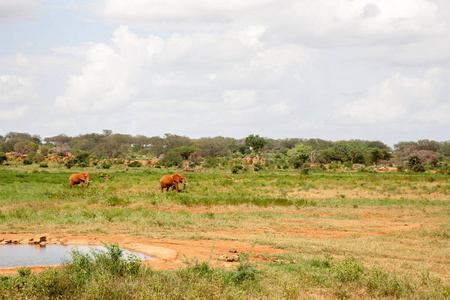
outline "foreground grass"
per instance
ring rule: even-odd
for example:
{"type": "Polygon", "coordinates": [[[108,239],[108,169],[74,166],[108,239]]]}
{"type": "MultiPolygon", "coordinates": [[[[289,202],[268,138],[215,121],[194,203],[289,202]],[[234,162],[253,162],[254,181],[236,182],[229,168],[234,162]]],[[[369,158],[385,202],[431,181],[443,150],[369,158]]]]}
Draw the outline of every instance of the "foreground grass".
{"type": "Polygon", "coordinates": [[[200,263],[194,258],[185,260],[186,268],[168,272],[156,272],[139,264],[137,259],[121,257],[121,249],[113,244],[107,246],[107,252],[93,252],[93,257],[76,251],[72,251],[72,260],[68,261],[61,269],[47,269],[39,274],[32,274],[28,268],[20,268],[18,276],[0,277],[0,296],[5,299],[53,299],[57,298],[70,299],[244,299],[302,299],[334,297],[340,299],[346,299],[352,296],[370,298],[447,299],[450,295],[450,287],[444,284],[437,278],[425,273],[413,279],[386,272],[378,268],[368,268],[351,256],[336,260],[327,254],[322,258],[304,259],[292,264],[272,263],[260,268],[248,262],[247,257],[242,257],[240,264],[232,269],[211,268],[208,261],[200,263]]]}
{"type": "Polygon", "coordinates": [[[314,298],[378,298],[441,299],[449,298],[450,230],[450,179],[446,175],[402,173],[395,174],[314,172],[307,176],[291,171],[266,171],[233,175],[234,180],[228,178],[223,170],[187,173],[188,189],[180,193],[161,193],[158,186],[162,174],[173,174],[176,170],[132,168],[127,174],[116,169],[99,170],[92,167],[83,169],[91,173],[92,185],[87,189],[68,187],[68,176],[82,169],[67,170],[54,165],[47,169],[41,169],[34,166],[13,165],[0,167],[0,232],[33,233],[89,234],[104,235],[120,234],[154,238],[231,240],[268,245],[291,252],[279,257],[294,264],[261,263],[257,266],[249,265],[245,271],[254,274],[238,283],[232,279],[240,270],[213,269],[207,263],[191,261],[187,268],[175,271],[158,272],[142,267],[130,273],[112,274],[101,266],[84,281],[80,282],[73,268],[66,267],[60,270],[48,270],[41,274],[26,274],[1,278],[2,297],[33,298],[52,298],[113,299],[118,297],[151,299],[238,298],[303,299],[314,298]],[[111,176],[109,180],[100,178],[105,171],[111,176]],[[52,292],[51,286],[59,287],[52,292]]]}

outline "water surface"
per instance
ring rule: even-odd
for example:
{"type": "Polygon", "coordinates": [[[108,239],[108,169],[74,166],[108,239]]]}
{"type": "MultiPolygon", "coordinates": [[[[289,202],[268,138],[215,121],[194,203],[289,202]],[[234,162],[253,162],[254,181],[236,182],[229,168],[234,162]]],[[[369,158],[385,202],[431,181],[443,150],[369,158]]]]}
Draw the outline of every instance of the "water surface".
{"type": "MultiPolygon", "coordinates": [[[[6,245],[0,245],[0,268],[19,267],[44,266],[61,264],[65,261],[72,259],[70,252],[73,248],[77,248],[81,253],[90,253],[91,249],[97,249],[102,251],[106,251],[106,248],[102,246],[74,245],[55,245],[49,244],[43,247],[32,245],[22,245],[8,244],[6,245]]],[[[132,254],[143,260],[155,259],[142,253],[125,250],[123,252],[123,256],[127,257],[132,254]]]]}

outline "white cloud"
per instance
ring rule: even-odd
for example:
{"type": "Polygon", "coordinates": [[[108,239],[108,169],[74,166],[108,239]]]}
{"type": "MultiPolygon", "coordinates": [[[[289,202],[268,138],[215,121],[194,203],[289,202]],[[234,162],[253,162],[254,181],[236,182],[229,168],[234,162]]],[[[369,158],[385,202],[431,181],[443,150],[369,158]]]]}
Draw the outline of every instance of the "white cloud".
{"type": "MultiPolygon", "coordinates": [[[[21,14],[9,29],[0,33],[9,42],[0,54],[0,77],[4,78],[0,91],[0,100],[3,104],[2,116],[23,115],[16,123],[25,128],[44,128],[56,135],[62,132],[75,135],[85,132],[99,132],[107,127],[116,132],[160,135],[165,132],[195,136],[219,135],[238,136],[254,133],[274,137],[365,138],[364,134],[382,140],[386,131],[392,132],[391,141],[395,142],[408,133],[439,133],[448,139],[449,87],[445,84],[450,78],[449,4],[444,0],[323,0],[309,1],[287,0],[214,1],[206,0],[136,0],[131,3],[115,0],[101,0],[94,3],[95,14],[87,17],[81,5],[60,4],[24,7],[23,1],[9,1],[21,14]],[[50,35],[30,36],[31,32],[53,32],[70,38],[56,38],[50,35]],[[55,32],[55,24],[60,24],[62,14],[68,21],[55,32]],[[22,21],[36,13],[35,21],[22,21]]],[[[3,122],[0,127],[16,129],[8,122],[3,122]]]]}
{"type": "Polygon", "coordinates": [[[15,1],[7,0],[0,0],[0,23],[8,22],[20,19],[32,19],[35,17],[35,13],[38,7],[38,0],[13,0],[15,1]]]}
{"type": "Polygon", "coordinates": [[[224,100],[223,107],[227,109],[237,109],[239,110],[254,106],[256,103],[257,105],[257,99],[256,92],[251,90],[244,90],[238,91],[234,90],[236,91],[225,91],[223,96],[224,100]]]}
{"type": "Polygon", "coordinates": [[[23,118],[27,112],[29,108],[28,105],[21,105],[21,106],[13,108],[9,110],[8,109],[0,111],[0,121],[17,121],[23,118]]]}
{"type": "Polygon", "coordinates": [[[20,76],[2,75],[0,78],[0,104],[8,104],[23,100],[27,96],[27,92],[31,89],[31,83],[30,79],[20,76]]]}
{"type": "Polygon", "coordinates": [[[448,124],[449,106],[450,104],[438,97],[439,91],[441,88],[441,75],[439,70],[430,70],[425,74],[424,78],[411,78],[397,73],[380,84],[375,85],[371,87],[366,96],[356,101],[338,104],[335,113],[336,121],[341,124],[366,125],[378,125],[398,123],[401,124],[409,124],[418,121],[425,123],[433,122],[442,125],[448,124]]]}
{"type": "Polygon", "coordinates": [[[56,99],[56,104],[60,109],[86,113],[101,112],[108,112],[127,105],[135,101],[169,101],[181,98],[185,101],[193,100],[205,102],[217,101],[219,95],[224,93],[226,101],[244,102],[257,98],[242,86],[263,88],[262,82],[268,86],[273,86],[298,72],[302,65],[308,64],[315,59],[314,52],[292,45],[267,48],[253,46],[258,41],[254,34],[251,42],[243,43],[240,37],[234,37],[227,34],[210,34],[202,33],[190,35],[173,34],[165,39],[151,35],[145,38],[140,38],[126,27],[120,27],[115,32],[110,44],[101,43],[92,45],[87,52],[85,63],[80,74],[69,77],[67,90],[56,99]]]}

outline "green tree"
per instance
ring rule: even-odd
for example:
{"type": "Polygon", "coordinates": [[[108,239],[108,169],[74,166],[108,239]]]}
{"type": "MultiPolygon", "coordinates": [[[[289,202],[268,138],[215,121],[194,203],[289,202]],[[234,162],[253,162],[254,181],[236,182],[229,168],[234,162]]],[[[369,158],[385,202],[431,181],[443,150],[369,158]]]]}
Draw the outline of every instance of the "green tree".
{"type": "Polygon", "coordinates": [[[368,160],[369,163],[373,164],[378,165],[379,161],[382,160],[387,160],[391,158],[393,156],[392,155],[388,149],[373,148],[369,148],[367,152],[368,160]]]}
{"type": "Polygon", "coordinates": [[[254,135],[252,134],[245,138],[245,145],[255,151],[256,155],[258,156],[259,151],[266,145],[266,140],[258,135],[254,135]]]}
{"type": "Polygon", "coordinates": [[[298,168],[302,166],[309,158],[312,151],[313,151],[312,147],[304,145],[298,145],[293,148],[294,149],[289,149],[287,152],[287,156],[289,157],[289,161],[293,166],[294,168],[298,168]]]}
{"type": "Polygon", "coordinates": [[[311,146],[314,150],[318,151],[322,150],[326,150],[332,147],[333,147],[333,143],[330,141],[325,140],[317,138],[311,138],[313,139],[309,139],[301,143],[307,146],[311,146]]]}
{"type": "Polygon", "coordinates": [[[349,160],[352,164],[356,162],[357,158],[361,158],[362,159],[368,150],[368,146],[363,142],[359,140],[352,140],[340,142],[334,145],[328,152],[329,157],[333,160],[338,160],[344,162],[349,160]]]}
{"type": "Polygon", "coordinates": [[[445,141],[440,143],[440,147],[437,152],[445,156],[450,156],[450,139],[449,141],[445,141]]]}
{"type": "Polygon", "coordinates": [[[105,137],[102,141],[94,150],[94,154],[99,157],[105,157],[110,159],[114,158],[118,158],[125,157],[130,150],[132,141],[132,137],[130,135],[120,134],[113,134],[105,137]]]}
{"type": "Polygon", "coordinates": [[[203,157],[208,157],[225,156],[230,153],[229,146],[231,144],[235,141],[232,139],[222,137],[218,137],[210,138],[201,138],[193,142],[199,149],[201,149],[201,153],[203,157]]]}
{"type": "Polygon", "coordinates": [[[439,142],[432,140],[425,139],[421,140],[418,140],[416,144],[417,144],[417,150],[425,150],[438,151],[441,145],[439,142]]]}
{"type": "Polygon", "coordinates": [[[194,146],[184,146],[180,147],[173,149],[173,151],[179,153],[184,160],[188,160],[193,152],[197,151],[201,151],[200,149],[194,146]]]}

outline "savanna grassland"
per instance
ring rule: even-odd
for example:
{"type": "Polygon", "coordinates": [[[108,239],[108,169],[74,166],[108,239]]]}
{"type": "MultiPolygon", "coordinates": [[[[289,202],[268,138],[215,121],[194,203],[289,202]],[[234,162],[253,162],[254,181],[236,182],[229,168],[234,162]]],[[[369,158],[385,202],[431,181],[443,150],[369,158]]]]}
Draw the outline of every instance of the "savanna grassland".
{"type": "Polygon", "coordinates": [[[130,168],[127,173],[115,166],[105,171],[94,167],[66,169],[56,164],[45,168],[15,164],[0,166],[0,234],[47,234],[145,238],[154,240],[177,241],[204,243],[210,256],[198,256],[190,253],[184,257],[184,267],[170,270],[157,270],[117,258],[117,249],[110,245],[110,254],[93,261],[76,252],[72,261],[62,268],[33,273],[23,267],[18,275],[0,276],[0,297],[23,299],[61,298],[66,299],[337,299],[385,298],[422,299],[450,299],[450,179],[448,175],[421,173],[393,173],[312,171],[306,176],[297,171],[265,170],[228,175],[230,171],[222,169],[183,173],[189,183],[185,191],[160,193],[159,180],[163,174],[173,174],[177,170],[151,167],[130,168]],[[244,243],[250,247],[237,264],[220,264],[212,245],[219,243],[244,243]],[[92,183],[89,188],[74,187],[70,190],[68,179],[72,172],[90,171],[92,183]],[[259,245],[280,251],[252,253],[259,245]],[[109,179],[100,178],[108,173],[109,179]]]}

